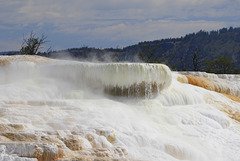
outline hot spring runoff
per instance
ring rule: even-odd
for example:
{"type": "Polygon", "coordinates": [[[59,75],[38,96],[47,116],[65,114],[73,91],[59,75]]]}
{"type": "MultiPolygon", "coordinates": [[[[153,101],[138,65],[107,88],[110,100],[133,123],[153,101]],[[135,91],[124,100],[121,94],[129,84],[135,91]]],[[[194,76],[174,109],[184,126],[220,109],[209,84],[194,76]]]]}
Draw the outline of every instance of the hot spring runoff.
{"type": "Polygon", "coordinates": [[[160,64],[130,63],[94,63],[65,60],[57,60],[35,56],[25,56],[0,56],[0,160],[36,161],[67,160],[113,160],[154,161],[178,161],[182,160],[195,161],[240,161],[240,75],[220,75],[197,72],[172,72],[167,66],[160,64]]]}

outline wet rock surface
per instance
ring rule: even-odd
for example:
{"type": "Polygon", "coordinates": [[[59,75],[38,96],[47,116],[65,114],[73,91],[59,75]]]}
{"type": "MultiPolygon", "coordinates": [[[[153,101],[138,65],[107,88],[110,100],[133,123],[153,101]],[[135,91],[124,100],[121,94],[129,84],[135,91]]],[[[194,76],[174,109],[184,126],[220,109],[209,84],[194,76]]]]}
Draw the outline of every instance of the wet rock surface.
{"type": "Polygon", "coordinates": [[[83,160],[85,159],[90,160],[114,160],[112,159],[119,160],[116,158],[123,158],[127,155],[127,151],[125,149],[116,147],[111,147],[104,142],[100,139],[114,141],[113,134],[112,138],[107,132],[99,131],[99,135],[89,132],[84,132],[80,133],[68,131],[40,131],[28,132],[23,130],[25,125],[17,124],[0,124],[0,160],[34,161],[38,160],[39,161],[67,160],[76,160],[74,159],[83,160]]]}

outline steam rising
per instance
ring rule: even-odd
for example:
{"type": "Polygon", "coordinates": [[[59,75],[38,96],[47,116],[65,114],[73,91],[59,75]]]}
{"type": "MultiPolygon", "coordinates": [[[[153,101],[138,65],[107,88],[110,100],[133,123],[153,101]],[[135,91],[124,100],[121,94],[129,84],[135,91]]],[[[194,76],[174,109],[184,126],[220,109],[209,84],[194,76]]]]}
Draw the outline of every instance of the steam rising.
{"type": "MultiPolygon", "coordinates": [[[[36,158],[41,161],[45,160],[68,159],[127,159],[131,160],[172,161],[184,160],[195,161],[237,161],[240,157],[240,137],[239,132],[240,126],[237,118],[240,107],[239,103],[231,100],[219,93],[187,84],[187,78],[175,72],[171,72],[167,66],[158,64],[130,63],[91,63],[66,60],[56,60],[39,57],[25,56],[17,56],[13,57],[0,57],[0,139],[1,157],[23,160],[27,158],[32,161],[36,158]]],[[[237,81],[239,76],[211,75],[211,78],[217,79],[219,84],[227,89],[225,81],[237,81]]],[[[234,89],[240,89],[237,82],[234,89]]]]}

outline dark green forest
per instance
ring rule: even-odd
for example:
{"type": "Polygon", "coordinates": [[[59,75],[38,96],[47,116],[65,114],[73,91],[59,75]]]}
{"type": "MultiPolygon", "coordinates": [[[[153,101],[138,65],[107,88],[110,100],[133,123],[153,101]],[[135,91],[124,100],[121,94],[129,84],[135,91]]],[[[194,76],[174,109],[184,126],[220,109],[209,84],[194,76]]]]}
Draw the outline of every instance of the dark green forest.
{"type": "Polygon", "coordinates": [[[120,49],[121,48],[110,48],[100,49],[92,47],[88,47],[74,48],[58,51],[38,52],[37,55],[40,55],[55,58],[66,58],[70,57],[75,59],[93,61],[100,61],[131,62],[161,63],[168,65],[172,70],[183,71],[203,71],[215,73],[240,73],[240,28],[235,28],[232,27],[228,28],[223,28],[219,30],[207,32],[202,30],[198,32],[185,35],[184,37],[176,38],[170,38],[158,40],[141,42],[137,44],[120,49]]]}
{"type": "Polygon", "coordinates": [[[142,60],[146,62],[157,63],[165,63],[174,70],[186,71],[204,71],[218,73],[240,73],[240,28],[231,28],[223,28],[217,31],[212,31],[208,32],[202,30],[196,33],[192,33],[180,38],[172,38],[145,42],[141,42],[136,45],[130,46],[123,49],[127,56],[133,53],[139,56],[142,60]]]}

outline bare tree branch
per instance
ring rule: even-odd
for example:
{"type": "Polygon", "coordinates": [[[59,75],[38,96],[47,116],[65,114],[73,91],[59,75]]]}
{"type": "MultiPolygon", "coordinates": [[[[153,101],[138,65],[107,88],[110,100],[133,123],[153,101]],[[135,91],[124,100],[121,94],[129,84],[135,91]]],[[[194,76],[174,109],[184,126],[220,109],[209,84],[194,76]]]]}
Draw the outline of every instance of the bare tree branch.
{"type": "Polygon", "coordinates": [[[47,36],[46,37],[43,33],[41,37],[37,37],[35,33],[32,30],[28,38],[25,38],[24,34],[23,36],[23,41],[20,52],[21,52],[21,54],[31,55],[35,55],[42,47],[42,45],[46,43],[47,36]]]}

